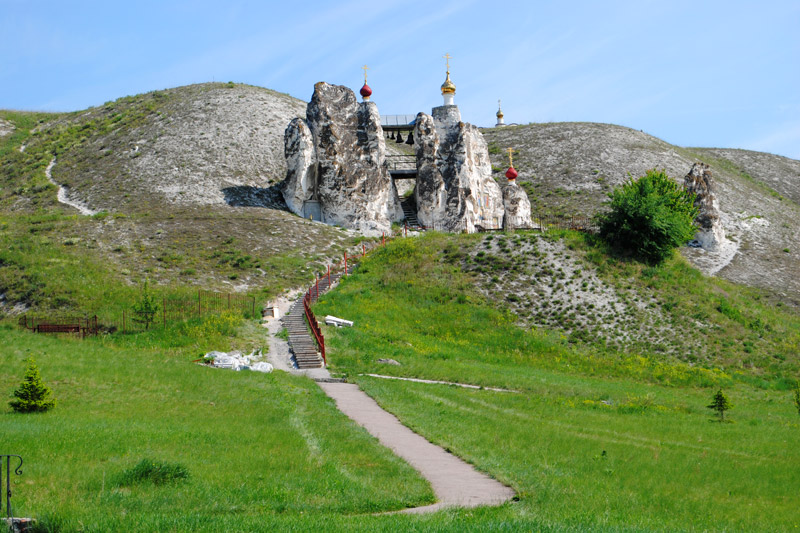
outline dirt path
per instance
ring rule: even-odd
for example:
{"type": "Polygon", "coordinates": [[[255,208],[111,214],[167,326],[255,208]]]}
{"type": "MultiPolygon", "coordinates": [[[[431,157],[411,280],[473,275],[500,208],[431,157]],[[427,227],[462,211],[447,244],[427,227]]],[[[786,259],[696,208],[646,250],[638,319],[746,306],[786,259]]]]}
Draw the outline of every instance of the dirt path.
{"type": "Polygon", "coordinates": [[[403,513],[420,513],[433,512],[446,507],[474,507],[484,505],[499,505],[514,497],[514,490],[479,472],[467,463],[430,442],[401,424],[397,418],[384,410],[371,398],[359,389],[357,385],[342,383],[318,383],[325,393],[335,400],[338,408],[419,471],[431,484],[438,500],[437,504],[404,510],[403,513]]]}
{"type": "Polygon", "coordinates": [[[58,187],[57,198],[59,202],[74,208],[78,210],[81,214],[89,216],[96,214],[97,212],[90,209],[81,203],[76,201],[71,201],[68,197],[68,188],[57,183],[52,177],[52,170],[56,163],[56,159],[54,156],[53,158],[45,170],[45,175],[49,181],[58,187]]]}

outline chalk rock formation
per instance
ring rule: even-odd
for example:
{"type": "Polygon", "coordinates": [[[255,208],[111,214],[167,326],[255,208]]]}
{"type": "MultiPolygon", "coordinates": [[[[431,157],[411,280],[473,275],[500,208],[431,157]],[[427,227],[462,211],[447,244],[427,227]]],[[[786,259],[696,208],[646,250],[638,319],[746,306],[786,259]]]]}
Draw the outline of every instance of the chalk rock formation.
{"type": "Polygon", "coordinates": [[[695,220],[699,227],[695,239],[703,249],[714,250],[725,240],[724,230],[720,220],[719,205],[714,190],[714,184],[709,166],[703,163],[694,163],[685,178],[684,185],[685,190],[696,194],[695,205],[699,209],[699,213],[695,220]]]}
{"type": "Polygon", "coordinates": [[[531,211],[531,205],[527,194],[523,188],[518,185],[515,181],[510,181],[503,189],[503,203],[505,212],[503,220],[503,229],[510,230],[521,228],[532,228],[531,211]]]}
{"type": "Polygon", "coordinates": [[[305,124],[302,120],[292,121],[285,132],[285,152],[288,169],[283,191],[284,198],[292,211],[302,216],[308,216],[309,205],[318,206],[321,221],[374,234],[390,230],[392,222],[402,219],[402,211],[394,184],[388,170],[384,137],[376,104],[372,102],[358,103],[353,92],[348,88],[320,82],[315,85],[315,91],[307,108],[305,124]]]}
{"type": "Polygon", "coordinates": [[[486,142],[477,127],[453,119],[445,114],[436,114],[437,108],[433,112],[439,121],[424,113],[417,114],[414,133],[415,139],[415,150],[418,173],[416,191],[417,216],[421,224],[452,232],[464,231],[473,232],[476,225],[491,228],[498,228],[502,225],[504,207],[502,191],[491,175],[491,166],[486,142]]]}
{"type": "Polygon", "coordinates": [[[288,125],[284,134],[284,150],[287,162],[287,174],[283,186],[283,192],[286,203],[290,210],[302,217],[308,216],[304,211],[304,203],[314,199],[316,182],[316,162],[313,136],[308,125],[305,120],[296,117],[288,125]]]}

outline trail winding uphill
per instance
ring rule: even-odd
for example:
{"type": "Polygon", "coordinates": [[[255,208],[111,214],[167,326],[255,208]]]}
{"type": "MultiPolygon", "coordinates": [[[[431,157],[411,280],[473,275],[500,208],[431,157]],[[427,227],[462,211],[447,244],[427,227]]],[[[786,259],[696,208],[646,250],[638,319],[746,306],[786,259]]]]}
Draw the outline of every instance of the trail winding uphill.
{"type": "Polygon", "coordinates": [[[78,210],[81,214],[89,216],[96,214],[98,212],[88,208],[84,204],[69,199],[68,192],[68,188],[57,183],[52,176],[52,170],[56,163],[56,158],[54,157],[45,169],[45,175],[49,181],[58,187],[57,198],[59,202],[74,208],[78,210]]]}

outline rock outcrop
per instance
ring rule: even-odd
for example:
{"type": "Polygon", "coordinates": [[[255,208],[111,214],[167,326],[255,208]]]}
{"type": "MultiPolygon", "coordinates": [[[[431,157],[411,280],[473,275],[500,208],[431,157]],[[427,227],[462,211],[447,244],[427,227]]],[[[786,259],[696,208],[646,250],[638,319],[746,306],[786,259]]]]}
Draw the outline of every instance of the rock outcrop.
{"type": "Polygon", "coordinates": [[[284,133],[284,148],[287,161],[287,173],[283,188],[285,202],[291,211],[303,217],[307,216],[304,210],[305,202],[312,200],[315,196],[316,176],[316,162],[313,136],[305,120],[296,117],[289,124],[284,133]]]}
{"type": "Polygon", "coordinates": [[[388,170],[384,137],[376,104],[372,102],[358,103],[353,92],[348,88],[320,82],[315,85],[315,90],[306,112],[306,120],[298,119],[291,122],[285,133],[285,153],[287,161],[287,176],[283,188],[284,199],[291,210],[301,216],[318,213],[314,218],[329,223],[374,234],[390,230],[391,223],[403,219],[397,192],[388,170]]]}
{"type": "Polygon", "coordinates": [[[421,224],[446,231],[461,231],[474,232],[476,225],[491,228],[501,228],[504,210],[502,191],[491,175],[491,166],[486,142],[477,127],[455,120],[453,113],[437,114],[434,108],[434,115],[438,120],[424,113],[417,114],[414,133],[417,168],[418,173],[416,191],[417,216],[421,224]]]}
{"type": "Polygon", "coordinates": [[[503,189],[503,203],[505,211],[503,221],[503,229],[510,230],[532,227],[531,212],[531,205],[527,194],[524,189],[517,184],[516,181],[510,181],[503,189]]]}
{"type": "Polygon", "coordinates": [[[696,195],[694,204],[700,210],[695,220],[699,229],[694,238],[701,247],[708,250],[715,250],[725,239],[725,235],[720,218],[719,205],[714,190],[714,184],[709,166],[703,163],[694,163],[684,181],[684,189],[696,195]]]}

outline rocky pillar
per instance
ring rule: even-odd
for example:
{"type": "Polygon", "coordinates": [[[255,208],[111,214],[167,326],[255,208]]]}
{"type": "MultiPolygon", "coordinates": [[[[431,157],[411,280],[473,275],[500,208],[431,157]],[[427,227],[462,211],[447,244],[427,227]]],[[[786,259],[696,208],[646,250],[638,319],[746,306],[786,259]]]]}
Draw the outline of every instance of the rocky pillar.
{"type": "Polygon", "coordinates": [[[316,162],[313,136],[307,124],[303,119],[294,118],[285,130],[284,139],[285,156],[287,161],[287,175],[282,187],[283,196],[289,209],[299,216],[304,217],[304,202],[315,199],[316,191],[316,162]]]}
{"type": "Polygon", "coordinates": [[[532,228],[531,213],[531,205],[527,194],[524,189],[517,184],[515,180],[509,180],[509,183],[503,189],[503,200],[504,208],[503,229],[510,230],[528,228],[532,228]]]}
{"type": "Polygon", "coordinates": [[[700,210],[695,220],[699,228],[695,238],[703,249],[714,250],[725,240],[725,234],[720,220],[719,205],[714,190],[714,184],[709,166],[703,163],[695,163],[685,177],[684,186],[685,190],[696,195],[694,204],[700,210]]]}

